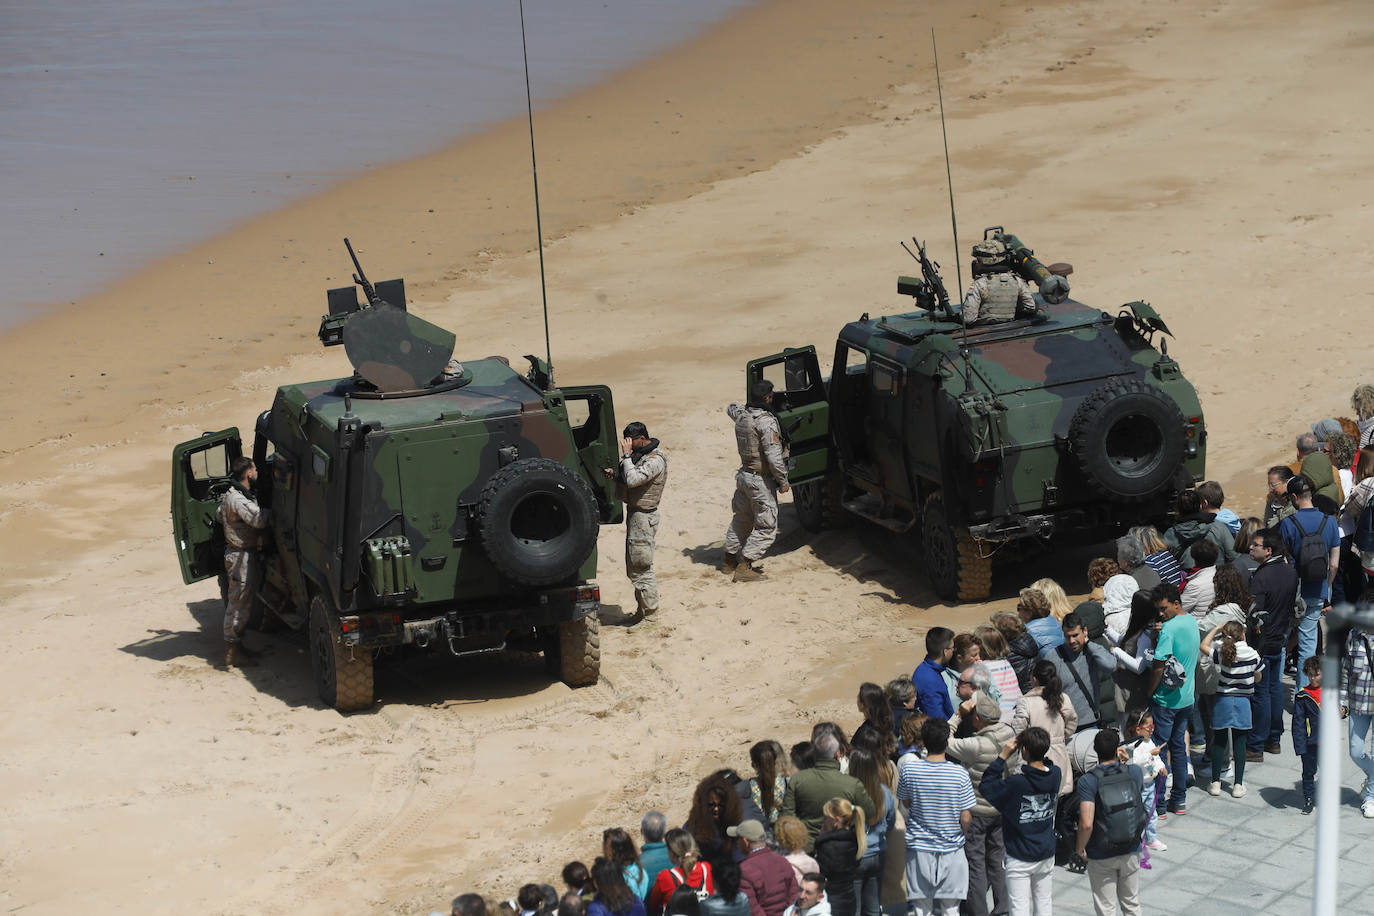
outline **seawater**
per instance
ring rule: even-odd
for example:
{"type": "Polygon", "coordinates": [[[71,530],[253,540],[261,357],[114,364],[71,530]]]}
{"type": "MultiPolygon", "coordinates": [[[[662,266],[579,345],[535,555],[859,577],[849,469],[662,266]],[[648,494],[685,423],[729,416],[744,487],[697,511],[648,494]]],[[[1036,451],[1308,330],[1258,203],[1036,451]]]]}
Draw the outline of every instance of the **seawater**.
{"type": "MultiPolygon", "coordinates": [[[[64,304],[193,241],[317,191],[376,164],[415,156],[525,111],[519,9],[516,0],[338,0],[290,3],[249,0],[0,0],[0,201],[0,327],[22,320],[47,304],[64,304]]],[[[532,89],[536,108],[686,39],[750,2],[745,0],[525,0],[532,89]]]]}

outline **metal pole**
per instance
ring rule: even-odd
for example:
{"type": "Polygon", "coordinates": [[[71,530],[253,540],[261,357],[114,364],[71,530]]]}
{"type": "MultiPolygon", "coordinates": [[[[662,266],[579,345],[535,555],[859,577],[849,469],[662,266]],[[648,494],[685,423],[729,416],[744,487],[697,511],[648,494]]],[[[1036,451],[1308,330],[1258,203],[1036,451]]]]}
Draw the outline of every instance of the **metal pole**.
{"type": "Polygon", "coordinates": [[[1353,625],[1374,632],[1374,607],[1363,604],[1358,608],[1344,602],[1328,611],[1326,617],[1326,644],[1322,659],[1323,700],[1319,720],[1317,803],[1317,830],[1314,872],[1313,916],[1336,916],[1339,863],[1339,833],[1342,739],[1341,700],[1339,678],[1341,659],[1347,636],[1353,625]]]}

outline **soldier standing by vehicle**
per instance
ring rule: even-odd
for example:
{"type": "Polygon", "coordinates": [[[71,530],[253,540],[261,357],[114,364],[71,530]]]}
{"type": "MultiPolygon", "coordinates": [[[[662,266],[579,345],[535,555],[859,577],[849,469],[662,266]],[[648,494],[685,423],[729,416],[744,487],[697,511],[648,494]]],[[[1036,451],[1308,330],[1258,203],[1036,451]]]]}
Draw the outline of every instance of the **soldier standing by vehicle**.
{"type": "Polygon", "coordinates": [[[631,422],[623,430],[621,463],[617,475],[626,507],[626,572],[634,588],[638,612],[646,617],[656,613],[659,605],[658,589],[653,565],[656,534],[659,521],[658,507],[667,479],[666,458],[658,451],[659,439],[649,437],[645,423],[631,422]]]}
{"type": "Polygon", "coordinates": [[[223,630],[226,644],[224,668],[242,666],[259,655],[242,644],[242,637],[248,623],[260,570],[259,551],[262,545],[261,529],[266,528],[270,518],[268,511],[260,508],[249,487],[257,480],[257,469],[252,459],[241,457],[231,463],[230,475],[235,484],[221,498],[218,514],[226,539],[224,563],[228,584],[223,630]]]}
{"type": "Polygon", "coordinates": [[[743,408],[730,404],[726,411],[735,424],[735,433],[741,464],[736,476],[736,491],[732,501],[733,518],[725,538],[724,572],[733,572],[734,581],[756,581],[763,577],[762,571],[755,565],[775,540],[777,532],[777,492],[788,493],[787,457],[779,421],[770,409],[773,399],[773,384],[764,378],[754,383],[751,393],[753,403],[743,408]]]}
{"type": "Polygon", "coordinates": [[[1019,317],[1032,317],[1036,312],[1036,305],[1029,284],[1014,272],[1010,256],[1005,243],[991,238],[973,247],[973,283],[965,297],[962,312],[964,324],[1007,322],[1019,317]]]}

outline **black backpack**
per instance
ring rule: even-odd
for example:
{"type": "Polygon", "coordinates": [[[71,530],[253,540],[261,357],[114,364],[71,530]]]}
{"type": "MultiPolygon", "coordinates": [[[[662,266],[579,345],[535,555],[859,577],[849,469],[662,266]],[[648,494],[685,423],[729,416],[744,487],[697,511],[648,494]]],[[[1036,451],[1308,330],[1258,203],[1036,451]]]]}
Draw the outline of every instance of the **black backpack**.
{"type": "Polygon", "coordinates": [[[1359,515],[1353,537],[1353,543],[1356,549],[1362,551],[1374,551],[1374,498],[1371,498],[1359,515]]]}
{"type": "Polygon", "coordinates": [[[1103,840],[1108,856],[1121,855],[1135,851],[1139,847],[1148,816],[1138,787],[1127,765],[1121,765],[1116,771],[1109,771],[1100,766],[1096,770],[1098,777],[1094,815],[1094,832],[1103,840]]]}
{"type": "Polygon", "coordinates": [[[1329,549],[1326,544],[1323,535],[1326,525],[1331,521],[1331,517],[1324,515],[1321,523],[1315,532],[1306,531],[1296,516],[1292,517],[1292,522],[1301,536],[1301,540],[1295,561],[1300,580],[1305,583],[1313,583],[1323,581],[1327,578],[1330,570],[1329,563],[1329,549]]]}

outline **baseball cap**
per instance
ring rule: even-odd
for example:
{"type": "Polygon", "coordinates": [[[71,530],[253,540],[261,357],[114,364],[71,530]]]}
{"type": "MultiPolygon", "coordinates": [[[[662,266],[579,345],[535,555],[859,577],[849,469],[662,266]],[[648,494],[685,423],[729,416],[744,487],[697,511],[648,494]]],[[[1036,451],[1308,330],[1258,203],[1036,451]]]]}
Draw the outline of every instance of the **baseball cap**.
{"type": "Polygon", "coordinates": [[[1001,708],[999,703],[989,695],[980,690],[977,693],[974,710],[980,718],[989,723],[999,721],[1001,717],[1001,708]]]}
{"type": "Polygon", "coordinates": [[[761,822],[753,819],[743,820],[738,826],[727,827],[726,834],[732,837],[740,837],[753,842],[762,841],[765,837],[765,831],[761,822]]]}

